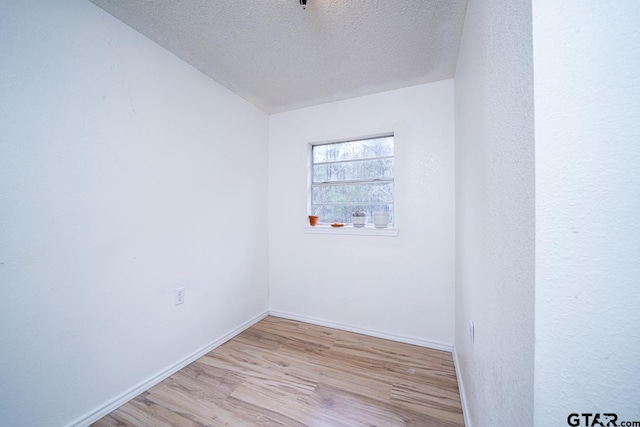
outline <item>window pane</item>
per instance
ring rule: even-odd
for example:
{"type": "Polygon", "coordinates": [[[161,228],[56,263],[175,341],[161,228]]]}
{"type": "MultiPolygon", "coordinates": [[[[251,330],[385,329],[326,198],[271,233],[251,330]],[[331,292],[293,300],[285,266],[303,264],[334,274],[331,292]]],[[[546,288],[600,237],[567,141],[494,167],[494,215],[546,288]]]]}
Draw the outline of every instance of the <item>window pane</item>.
{"type": "Polygon", "coordinates": [[[325,164],[313,165],[313,182],[329,182],[346,180],[369,179],[391,179],[394,175],[394,158],[381,159],[325,164]]]}
{"type": "Polygon", "coordinates": [[[323,145],[313,146],[313,163],[329,162],[334,161],[362,159],[375,157],[394,156],[394,141],[393,137],[379,138],[323,145]]]}
{"type": "Polygon", "coordinates": [[[358,158],[380,157],[387,156],[394,156],[394,137],[386,137],[384,138],[378,138],[369,140],[357,141],[362,144],[362,157],[358,158]]]}
{"type": "Polygon", "coordinates": [[[377,183],[367,183],[334,185],[312,186],[312,204],[325,204],[329,203],[338,204],[348,203],[352,204],[388,204],[393,203],[393,183],[377,183]]]}
{"type": "Polygon", "coordinates": [[[340,222],[348,224],[352,224],[352,214],[356,211],[365,211],[367,215],[367,224],[373,223],[373,212],[389,212],[391,225],[393,222],[394,137],[384,137],[312,146],[312,166],[311,205],[313,213],[320,216],[320,223],[340,222]],[[380,182],[385,179],[392,182],[380,182]]]}
{"type": "Polygon", "coordinates": [[[393,204],[376,204],[374,205],[313,205],[313,214],[320,216],[320,223],[332,223],[336,222],[347,223],[347,224],[352,223],[352,216],[355,211],[363,211],[367,212],[367,224],[373,224],[373,212],[390,212],[390,224],[394,224],[393,213],[393,204]]]}

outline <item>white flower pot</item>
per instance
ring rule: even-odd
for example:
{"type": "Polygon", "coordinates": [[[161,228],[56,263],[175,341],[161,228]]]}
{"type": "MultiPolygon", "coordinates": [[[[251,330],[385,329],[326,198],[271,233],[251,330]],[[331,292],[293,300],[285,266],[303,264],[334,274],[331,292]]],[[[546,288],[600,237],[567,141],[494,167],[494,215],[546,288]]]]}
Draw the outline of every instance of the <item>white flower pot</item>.
{"type": "Polygon", "coordinates": [[[376,228],[385,228],[388,226],[390,218],[390,213],[388,212],[374,212],[373,215],[373,221],[376,228]]]}
{"type": "Polygon", "coordinates": [[[367,218],[367,216],[358,217],[356,216],[352,216],[352,221],[353,227],[358,228],[362,228],[366,226],[367,218]]]}

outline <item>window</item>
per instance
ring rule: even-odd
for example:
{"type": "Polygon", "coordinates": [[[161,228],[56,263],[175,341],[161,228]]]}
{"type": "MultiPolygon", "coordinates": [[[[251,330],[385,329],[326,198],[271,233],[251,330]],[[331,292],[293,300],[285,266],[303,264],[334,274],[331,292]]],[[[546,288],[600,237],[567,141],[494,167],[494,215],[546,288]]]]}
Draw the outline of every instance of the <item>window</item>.
{"type": "Polygon", "coordinates": [[[319,215],[321,224],[334,222],[351,223],[352,212],[363,211],[367,212],[368,224],[373,222],[373,212],[390,212],[390,224],[393,224],[394,180],[394,135],[386,136],[317,145],[312,145],[311,186],[311,206],[312,214],[319,215]]]}

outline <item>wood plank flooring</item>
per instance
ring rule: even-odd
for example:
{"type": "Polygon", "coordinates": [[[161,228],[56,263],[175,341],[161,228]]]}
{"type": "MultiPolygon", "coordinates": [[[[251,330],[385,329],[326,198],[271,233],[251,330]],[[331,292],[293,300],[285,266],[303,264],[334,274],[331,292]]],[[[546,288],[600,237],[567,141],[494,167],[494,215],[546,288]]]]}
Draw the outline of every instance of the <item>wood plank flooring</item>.
{"type": "Polygon", "coordinates": [[[274,317],[267,317],[237,336],[96,422],[94,426],[304,426],[314,427],[335,426],[464,426],[458,388],[451,353],[444,352],[274,317]]]}

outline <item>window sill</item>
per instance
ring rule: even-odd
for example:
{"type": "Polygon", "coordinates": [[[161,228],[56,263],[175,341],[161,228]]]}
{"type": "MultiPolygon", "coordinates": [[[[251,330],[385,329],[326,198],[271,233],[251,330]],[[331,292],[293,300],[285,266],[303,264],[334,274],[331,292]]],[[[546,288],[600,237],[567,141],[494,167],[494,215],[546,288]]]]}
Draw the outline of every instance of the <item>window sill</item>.
{"type": "Polygon", "coordinates": [[[328,225],[307,226],[304,229],[304,233],[309,234],[324,234],[347,235],[379,236],[394,237],[398,235],[399,229],[395,227],[380,228],[376,228],[372,226],[368,226],[363,228],[356,228],[351,225],[346,225],[343,227],[332,227],[328,225]]]}

